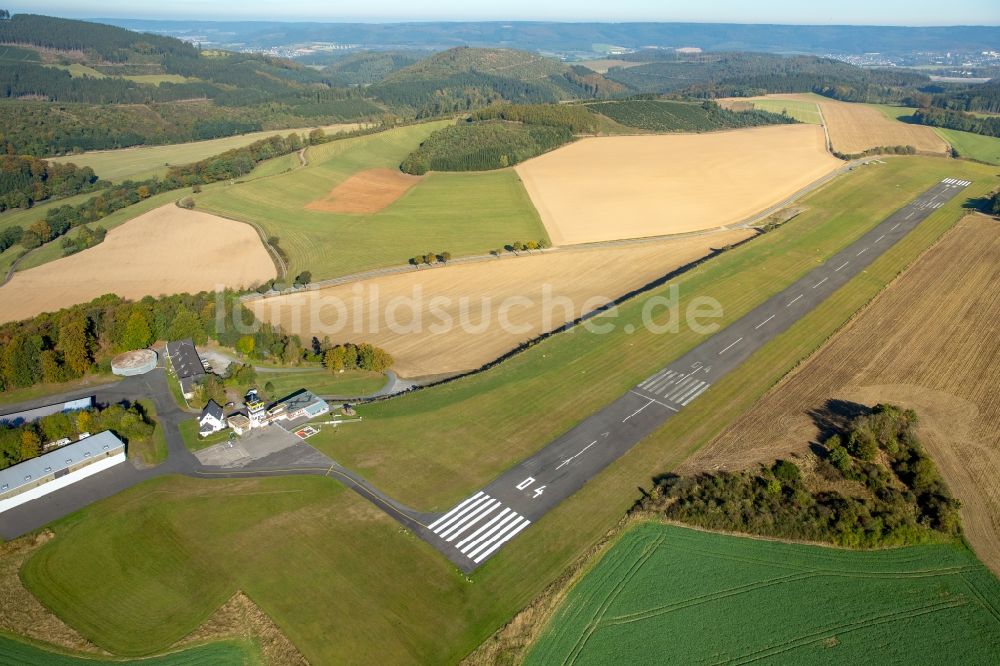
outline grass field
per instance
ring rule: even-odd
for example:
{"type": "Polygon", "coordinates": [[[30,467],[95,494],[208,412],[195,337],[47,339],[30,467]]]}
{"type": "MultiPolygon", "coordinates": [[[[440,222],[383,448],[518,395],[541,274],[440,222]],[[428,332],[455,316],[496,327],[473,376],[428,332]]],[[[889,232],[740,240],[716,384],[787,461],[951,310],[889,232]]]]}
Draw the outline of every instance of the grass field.
{"type": "Polygon", "coordinates": [[[199,451],[219,443],[227,441],[232,431],[228,429],[208,436],[204,438],[199,437],[198,433],[199,427],[197,418],[192,417],[179,423],[178,428],[185,445],[191,451],[199,451]]]}
{"type": "MultiPolygon", "coordinates": [[[[960,157],[968,158],[995,165],[1000,165],[1000,138],[993,137],[957,130],[934,127],[934,131],[957,151],[960,157]]],[[[915,110],[915,108],[886,105],[870,104],[866,106],[877,109],[888,118],[904,122],[915,110]]],[[[989,115],[987,114],[973,114],[977,115],[989,115]]]]}
{"type": "MultiPolygon", "coordinates": [[[[57,536],[24,566],[23,577],[30,589],[66,621],[104,647],[132,654],[151,651],[191,631],[235,588],[246,591],[313,663],[368,660],[383,663],[450,663],[461,659],[535,596],[619,520],[652,475],[668,471],[720,432],[956,221],[958,203],[940,209],[847,286],[671,420],[670,426],[647,438],[536,523],[466,580],[438,554],[359,498],[324,478],[298,477],[209,483],[175,477],[156,480],[86,509],[54,525],[57,536]]],[[[691,332],[661,338],[645,332],[627,335],[620,332],[598,337],[581,331],[551,339],[487,373],[361,409],[364,427],[323,444],[339,461],[359,469],[396,497],[420,506],[445,506],[524,457],[699,341],[691,332]]],[[[680,280],[682,308],[695,295],[712,294],[724,304],[727,321],[738,317],[872,226],[941,177],[966,177],[977,180],[969,195],[985,192],[995,184],[992,168],[927,158],[900,158],[847,175],[809,198],[810,211],[741,248],[714,258],[680,280]]],[[[618,322],[637,322],[645,297],[621,308],[618,322]]]]}
{"type": "MultiPolygon", "coordinates": [[[[225,287],[252,287],[276,276],[276,268],[256,231],[249,225],[198,211],[185,210],[171,203],[166,203],[110,231],[104,241],[93,248],[32,268],[31,264],[43,257],[42,252],[59,245],[58,240],[30,255],[9,282],[0,288],[0,321],[20,320],[47,311],[54,311],[110,293],[131,299],[177,293],[221,290],[225,287]],[[76,279],[85,274],[88,280],[76,279]]],[[[121,210],[135,213],[138,205],[121,210]]]]}
{"type": "Polygon", "coordinates": [[[843,165],[826,151],[824,135],[820,127],[796,124],[752,128],[713,133],[586,138],[516,166],[554,244],[559,245],[681,233],[716,228],[743,220],[788,197],[843,165]]]}
{"type": "Polygon", "coordinates": [[[323,368],[310,368],[295,372],[258,372],[257,377],[258,386],[262,387],[269,382],[274,388],[268,396],[272,399],[280,399],[301,388],[306,388],[319,395],[350,397],[364,396],[376,392],[386,384],[386,378],[384,374],[359,370],[334,374],[323,368]]]}
{"type": "Polygon", "coordinates": [[[168,451],[163,427],[158,421],[157,411],[153,402],[147,399],[138,401],[144,412],[155,424],[153,433],[149,441],[137,443],[129,443],[128,454],[130,458],[138,458],[144,466],[154,466],[166,460],[168,455],[168,451]]]}
{"type": "Polygon", "coordinates": [[[333,342],[363,340],[387,350],[394,358],[393,370],[404,377],[419,377],[477,369],[535,337],[709,254],[713,248],[725,247],[755,235],[747,229],[646,243],[596,248],[577,248],[485,261],[409,271],[320,289],[251,301],[246,304],[262,321],[279,323],[305,340],[329,336],[333,342]],[[509,326],[499,326],[500,309],[515,299],[529,299],[505,312],[509,326]],[[347,304],[347,318],[339,319],[333,311],[335,302],[347,304]],[[391,302],[408,298],[415,307],[390,309],[391,302]],[[441,330],[437,325],[445,318],[452,323],[441,330]]]}
{"type": "Polygon", "coordinates": [[[995,220],[975,214],[967,217],[856,319],[788,379],[765,396],[756,406],[683,465],[684,471],[742,468],[755,463],[808,452],[810,443],[818,438],[818,427],[810,415],[832,398],[871,406],[884,401],[915,409],[920,417],[920,435],[953,492],[961,500],[965,534],[985,564],[1000,574],[1000,482],[1000,452],[992,443],[1000,426],[1000,395],[995,378],[1000,375],[1000,357],[992,331],[1000,317],[1000,300],[994,288],[1000,257],[1000,241],[995,220]]]}
{"type": "Polygon", "coordinates": [[[776,99],[765,95],[764,97],[741,98],[731,98],[718,101],[727,108],[733,108],[734,104],[749,103],[756,109],[780,114],[784,113],[801,122],[812,124],[822,124],[822,119],[816,104],[812,101],[802,100],[776,99]]]}
{"type": "Polygon", "coordinates": [[[510,170],[481,173],[434,173],[425,177],[396,201],[375,214],[345,214],[308,210],[305,206],[327,196],[331,189],[358,172],[379,168],[396,169],[401,160],[434,130],[448,123],[439,122],[415,125],[311,147],[309,151],[309,166],[292,173],[207,191],[195,197],[200,209],[238,219],[255,221],[276,237],[290,258],[290,274],[310,269],[314,279],[329,278],[390,265],[403,265],[411,255],[448,251],[453,255],[476,254],[517,241],[544,238],[544,229],[516,174],[510,170]]]}
{"type": "MultiPolygon", "coordinates": [[[[164,176],[169,165],[181,165],[201,160],[235,148],[246,146],[256,141],[276,135],[286,136],[294,132],[307,133],[313,128],[284,130],[270,130],[223,138],[160,146],[145,146],[113,150],[86,152],[75,155],[47,158],[54,162],[73,163],[79,166],[90,166],[100,178],[113,181],[119,181],[127,179],[139,180],[154,176],[164,176]]],[[[328,134],[356,129],[359,124],[338,124],[323,127],[328,134]]],[[[165,79],[165,76],[157,75],[155,79],[165,79]]]]}
{"type": "MultiPolygon", "coordinates": [[[[244,666],[263,663],[258,646],[245,642],[220,642],[187,649],[165,655],[147,658],[139,662],[144,666],[244,666]]],[[[0,634],[0,663],[22,666],[85,666],[95,664],[120,664],[124,661],[90,656],[65,654],[49,650],[18,640],[0,634]]]]}
{"type": "Polygon", "coordinates": [[[784,664],[874,663],[946,663],[958,658],[965,664],[988,664],[1000,661],[1000,583],[961,544],[924,546],[882,551],[856,552],[735,537],[649,523],[630,529],[572,589],[524,663],[528,664],[691,663],[745,663],[759,660],[784,664]]]}

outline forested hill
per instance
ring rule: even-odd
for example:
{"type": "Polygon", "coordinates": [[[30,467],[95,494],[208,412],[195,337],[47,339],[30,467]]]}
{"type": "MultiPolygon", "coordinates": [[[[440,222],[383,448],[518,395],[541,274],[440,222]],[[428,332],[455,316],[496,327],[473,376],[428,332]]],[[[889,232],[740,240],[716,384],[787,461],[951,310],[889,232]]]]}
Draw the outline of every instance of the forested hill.
{"type": "Polygon", "coordinates": [[[583,67],[567,65],[557,60],[534,53],[509,49],[458,47],[435,54],[390,74],[381,82],[371,87],[369,92],[390,107],[401,107],[414,111],[418,116],[463,111],[501,101],[517,103],[537,103],[611,96],[625,91],[625,87],[583,67]]]}

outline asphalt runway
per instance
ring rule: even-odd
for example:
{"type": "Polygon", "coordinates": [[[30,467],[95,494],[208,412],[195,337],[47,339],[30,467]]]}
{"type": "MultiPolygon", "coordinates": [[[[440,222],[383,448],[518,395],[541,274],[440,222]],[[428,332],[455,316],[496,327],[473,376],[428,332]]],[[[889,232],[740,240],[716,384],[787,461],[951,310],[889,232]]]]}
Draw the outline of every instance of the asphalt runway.
{"type": "Polygon", "coordinates": [[[943,204],[963,191],[970,182],[948,178],[931,188],[824,263],[735,322],[715,334],[671,364],[657,372],[553,442],[447,512],[418,521],[403,521],[467,574],[477,568],[538,519],[583,486],[586,482],[704,393],[771,339],[781,334],[873,262],[943,204]]]}

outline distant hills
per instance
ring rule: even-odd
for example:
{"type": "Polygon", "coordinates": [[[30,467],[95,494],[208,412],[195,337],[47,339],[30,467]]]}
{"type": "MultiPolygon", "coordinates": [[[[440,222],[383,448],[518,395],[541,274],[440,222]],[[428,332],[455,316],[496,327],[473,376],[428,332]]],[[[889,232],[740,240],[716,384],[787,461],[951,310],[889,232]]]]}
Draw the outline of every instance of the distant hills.
{"type": "MultiPolygon", "coordinates": [[[[382,24],[339,23],[201,21],[156,21],[132,19],[99,19],[104,22],[134,29],[174,35],[237,42],[253,48],[263,48],[303,42],[333,42],[358,45],[365,48],[423,48],[444,49],[460,45],[537,50],[591,52],[595,45],[612,45],[634,49],[650,46],[667,47],[695,46],[707,51],[754,51],[775,53],[832,54],[877,52],[884,53],[996,49],[1000,40],[1000,28],[991,26],[917,27],[879,26],[830,26],[667,23],[572,23],[527,21],[386,23],[382,24]]],[[[905,25],[907,17],[902,13],[898,20],[905,25]]]]}

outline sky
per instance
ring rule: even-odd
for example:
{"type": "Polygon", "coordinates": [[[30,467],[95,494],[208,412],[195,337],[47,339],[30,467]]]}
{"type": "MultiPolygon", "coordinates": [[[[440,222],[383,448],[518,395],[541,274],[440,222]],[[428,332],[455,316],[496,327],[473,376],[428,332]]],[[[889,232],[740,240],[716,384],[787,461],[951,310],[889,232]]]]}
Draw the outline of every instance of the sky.
{"type": "Polygon", "coordinates": [[[808,0],[767,0],[763,2],[748,0],[618,0],[503,0],[499,2],[440,0],[381,0],[369,3],[338,0],[226,0],[174,0],[162,3],[144,3],[131,0],[35,0],[23,4],[5,3],[13,13],[28,12],[75,18],[181,18],[245,20],[320,20],[332,22],[422,20],[545,20],[568,21],[657,21],[814,24],[929,25],[1000,25],[1000,3],[996,0],[955,0],[948,2],[921,0],[838,0],[834,2],[815,2],[808,0]]]}

